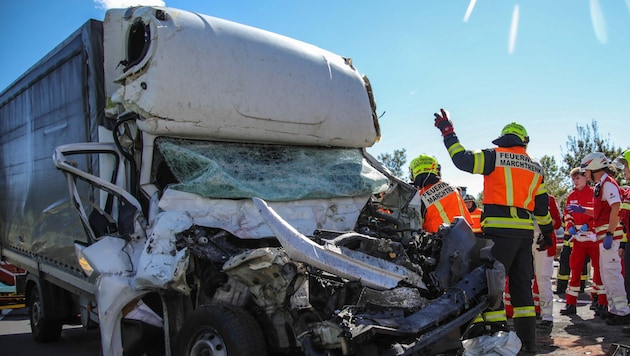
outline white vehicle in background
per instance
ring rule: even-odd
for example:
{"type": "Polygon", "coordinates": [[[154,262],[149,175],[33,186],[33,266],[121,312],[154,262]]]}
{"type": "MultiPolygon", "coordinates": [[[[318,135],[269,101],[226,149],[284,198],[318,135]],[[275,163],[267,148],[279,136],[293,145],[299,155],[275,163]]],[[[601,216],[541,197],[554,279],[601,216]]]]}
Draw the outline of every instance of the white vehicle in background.
{"type": "Polygon", "coordinates": [[[365,151],[381,137],[371,87],[349,59],[287,37],[213,17],[170,8],[138,7],[108,11],[104,21],[89,21],[0,94],[2,170],[1,243],[2,258],[27,270],[24,286],[34,338],[43,343],[59,339],[63,323],[99,327],[104,355],[183,354],[241,355],[275,353],[366,355],[430,354],[461,348],[460,332],[482,310],[501,301],[504,276],[503,267],[492,259],[484,240],[477,240],[462,219],[432,235],[420,230],[415,188],[395,178],[365,151]]]}

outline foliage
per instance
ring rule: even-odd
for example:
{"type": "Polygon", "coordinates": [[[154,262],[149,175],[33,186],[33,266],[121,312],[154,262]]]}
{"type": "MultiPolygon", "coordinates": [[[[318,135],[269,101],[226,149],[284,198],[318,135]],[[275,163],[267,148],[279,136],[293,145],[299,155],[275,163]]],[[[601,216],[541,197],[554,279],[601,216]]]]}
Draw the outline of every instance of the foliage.
{"type": "MultiPolygon", "coordinates": [[[[560,168],[561,172],[565,177],[569,177],[571,169],[580,166],[581,159],[589,153],[594,152],[603,152],[611,161],[622,153],[622,149],[615,147],[610,141],[609,136],[605,138],[601,137],[598,130],[597,122],[593,119],[591,125],[582,126],[576,125],[577,133],[577,137],[569,136],[566,144],[567,148],[567,152],[562,155],[564,165],[560,168]]],[[[623,179],[623,175],[617,174],[617,180],[623,179]]]]}
{"type": "Polygon", "coordinates": [[[483,206],[482,202],[484,197],[484,192],[482,191],[478,193],[476,199],[476,203],[479,208],[483,210],[483,206]]]}
{"type": "Polygon", "coordinates": [[[548,194],[552,195],[558,199],[568,193],[571,186],[569,176],[561,173],[554,157],[545,155],[540,159],[540,163],[543,167],[545,184],[547,189],[548,194]]]}
{"type": "MultiPolygon", "coordinates": [[[[609,136],[605,138],[601,137],[598,130],[597,122],[593,119],[590,125],[582,126],[576,125],[577,136],[569,136],[566,143],[567,153],[563,152],[562,157],[563,164],[558,173],[554,173],[553,167],[545,167],[551,176],[556,176],[565,177],[570,180],[570,172],[573,168],[579,167],[583,157],[592,152],[602,152],[612,161],[622,153],[622,149],[616,147],[610,141],[609,136]]],[[[550,190],[550,184],[547,184],[548,191],[555,195],[558,203],[562,208],[565,204],[566,194],[554,194],[552,187],[550,190]]],[[[619,182],[623,184],[623,172],[617,172],[615,179],[619,182]]]]}
{"type": "Polygon", "coordinates": [[[392,153],[384,153],[380,154],[377,158],[386,167],[397,177],[403,180],[407,180],[408,178],[406,173],[406,169],[403,170],[404,164],[405,166],[407,160],[406,155],[406,148],[399,149],[401,150],[396,150],[392,153]]]}

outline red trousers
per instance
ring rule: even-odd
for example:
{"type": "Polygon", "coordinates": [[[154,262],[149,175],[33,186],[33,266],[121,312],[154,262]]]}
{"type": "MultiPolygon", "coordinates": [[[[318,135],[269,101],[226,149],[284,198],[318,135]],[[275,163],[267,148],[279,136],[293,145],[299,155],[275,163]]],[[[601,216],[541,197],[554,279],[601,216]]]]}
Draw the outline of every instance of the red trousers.
{"type": "Polygon", "coordinates": [[[573,248],[569,262],[571,273],[569,282],[569,286],[566,292],[566,304],[571,305],[577,305],[577,299],[581,285],[581,276],[587,255],[590,257],[593,270],[593,288],[596,295],[598,304],[603,305],[608,305],[606,296],[599,269],[599,246],[598,242],[590,241],[574,241],[573,248]]]}

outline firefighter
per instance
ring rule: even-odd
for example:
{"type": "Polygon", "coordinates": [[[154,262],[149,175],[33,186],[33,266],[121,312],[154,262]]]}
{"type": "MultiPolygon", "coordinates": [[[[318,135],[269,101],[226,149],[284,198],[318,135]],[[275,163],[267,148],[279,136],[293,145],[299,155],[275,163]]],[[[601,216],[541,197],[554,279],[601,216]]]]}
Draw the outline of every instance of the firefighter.
{"type": "Polygon", "coordinates": [[[421,206],[422,226],[423,230],[432,233],[436,233],[442,224],[450,224],[456,216],[462,216],[470,226],[472,222],[470,214],[466,208],[461,195],[456,188],[441,180],[440,166],[436,158],[432,156],[422,154],[412,160],[409,167],[411,178],[414,184],[418,189],[421,200],[421,206]]]}
{"type": "MultiPolygon", "coordinates": [[[[566,307],[559,312],[564,315],[573,315],[577,313],[577,301],[581,288],[583,270],[588,258],[593,263],[593,286],[592,303],[596,316],[606,317],[607,311],[607,301],[601,278],[599,267],[599,246],[592,228],[594,226],[592,217],[584,213],[572,212],[565,208],[566,234],[571,245],[571,253],[569,258],[570,272],[570,280],[566,298],[566,307]]],[[[593,188],[588,185],[585,173],[580,171],[580,168],[573,168],[570,173],[575,188],[567,197],[567,206],[576,205],[593,208],[593,188]]]]}
{"type": "MultiPolygon", "coordinates": [[[[485,237],[493,240],[492,255],[505,266],[510,286],[511,301],[514,312],[513,318],[515,331],[522,343],[521,353],[531,354],[536,352],[536,316],[532,293],[532,281],[534,277],[532,247],[534,236],[534,218],[539,225],[542,235],[538,242],[540,250],[544,250],[552,244],[554,234],[551,217],[548,210],[548,197],[543,179],[543,170],[539,163],[530,158],[526,151],[529,138],[525,128],[514,121],[503,128],[499,137],[491,142],[499,147],[473,151],[467,150],[462,146],[454,132],[453,125],[445,110],[441,109],[439,114],[435,113],[434,125],[441,131],[445,145],[454,164],[461,170],[476,174],[484,174],[484,212],[481,226],[485,237]]],[[[481,321],[505,324],[506,318],[505,309],[499,310],[486,310],[480,318],[475,319],[471,328],[481,321]]]]}
{"type": "Polygon", "coordinates": [[[611,163],[602,152],[591,152],[582,159],[580,169],[586,172],[586,178],[595,183],[593,204],[593,208],[585,207],[575,204],[570,204],[567,209],[572,213],[586,213],[593,216],[594,232],[599,245],[600,259],[599,263],[601,277],[606,294],[609,308],[605,324],[614,325],[630,324],[630,309],[626,295],[622,273],[621,259],[624,250],[620,250],[620,244],[623,237],[623,230],[619,220],[619,214],[622,192],[614,178],[614,173],[611,169],[611,163]]]}
{"type": "Polygon", "coordinates": [[[481,220],[483,211],[477,206],[475,198],[470,194],[466,194],[464,198],[464,202],[471,216],[472,222],[471,228],[477,237],[482,237],[481,220]]]}

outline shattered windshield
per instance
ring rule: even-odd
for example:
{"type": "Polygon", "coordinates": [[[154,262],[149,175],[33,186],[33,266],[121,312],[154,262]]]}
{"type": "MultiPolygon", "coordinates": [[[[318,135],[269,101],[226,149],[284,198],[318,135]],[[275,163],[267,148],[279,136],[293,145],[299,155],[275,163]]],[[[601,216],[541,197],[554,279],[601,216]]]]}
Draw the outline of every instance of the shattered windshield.
{"type": "Polygon", "coordinates": [[[309,147],[199,141],[169,138],[157,138],[156,145],[176,181],[169,188],[211,198],[222,198],[237,199],[257,197],[270,201],[284,201],[323,198],[365,196],[378,193],[387,189],[389,183],[387,177],[367,163],[360,149],[347,148],[309,147]]]}

